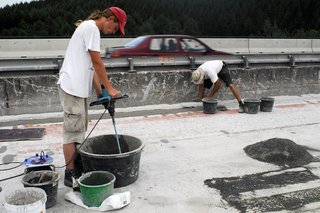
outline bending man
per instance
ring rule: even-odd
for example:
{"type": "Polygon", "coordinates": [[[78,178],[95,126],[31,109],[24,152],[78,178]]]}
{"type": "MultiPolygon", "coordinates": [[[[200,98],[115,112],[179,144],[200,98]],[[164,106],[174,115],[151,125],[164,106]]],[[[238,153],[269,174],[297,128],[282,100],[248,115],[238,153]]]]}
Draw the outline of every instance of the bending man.
{"type": "Polygon", "coordinates": [[[208,61],[199,66],[192,74],[192,83],[199,85],[198,98],[202,99],[203,101],[212,99],[215,94],[220,88],[221,84],[221,79],[231,91],[237,100],[239,104],[239,113],[244,113],[244,105],[241,99],[240,94],[236,86],[233,84],[228,67],[223,61],[219,60],[211,60],[213,61],[208,61]],[[204,97],[205,93],[205,89],[211,89],[206,98],[204,97]]]}

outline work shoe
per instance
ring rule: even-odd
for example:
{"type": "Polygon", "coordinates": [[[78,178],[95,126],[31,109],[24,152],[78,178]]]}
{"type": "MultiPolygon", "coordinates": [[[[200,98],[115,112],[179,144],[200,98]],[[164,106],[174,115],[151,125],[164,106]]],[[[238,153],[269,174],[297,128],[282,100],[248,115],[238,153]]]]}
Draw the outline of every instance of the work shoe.
{"type": "Polygon", "coordinates": [[[77,170],[73,169],[67,169],[65,170],[64,185],[69,187],[73,187],[73,181],[74,183],[73,179],[75,180],[79,178],[81,176],[81,172],[80,174],[77,170]]]}
{"type": "Polygon", "coordinates": [[[238,112],[240,113],[244,113],[244,104],[243,103],[239,103],[239,108],[238,112]]]}

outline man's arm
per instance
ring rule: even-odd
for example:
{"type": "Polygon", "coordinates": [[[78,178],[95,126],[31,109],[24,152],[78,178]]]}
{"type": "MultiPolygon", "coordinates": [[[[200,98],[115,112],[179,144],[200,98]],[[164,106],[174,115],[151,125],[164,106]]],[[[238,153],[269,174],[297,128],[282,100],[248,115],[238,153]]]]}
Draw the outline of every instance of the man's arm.
{"type": "Polygon", "coordinates": [[[220,79],[219,79],[214,83],[213,88],[209,93],[207,97],[207,99],[212,99],[212,98],[216,92],[220,89],[221,83],[220,79]]]}
{"type": "Polygon", "coordinates": [[[96,92],[97,97],[99,98],[101,96],[102,92],[101,84],[99,78],[96,73],[97,72],[94,72],[93,83],[94,88],[96,92]]]}
{"type": "MultiPolygon", "coordinates": [[[[99,78],[101,82],[105,87],[108,92],[112,97],[116,97],[119,96],[120,92],[118,90],[114,89],[109,80],[107,74],[105,67],[100,55],[100,52],[93,51],[89,50],[89,54],[90,54],[96,77],[94,77],[94,85],[96,89],[97,87],[97,85],[95,85],[99,82],[99,78]],[[97,78],[98,76],[98,80],[97,78]]],[[[101,88],[100,90],[100,95],[101,93],[101,88]]]]}

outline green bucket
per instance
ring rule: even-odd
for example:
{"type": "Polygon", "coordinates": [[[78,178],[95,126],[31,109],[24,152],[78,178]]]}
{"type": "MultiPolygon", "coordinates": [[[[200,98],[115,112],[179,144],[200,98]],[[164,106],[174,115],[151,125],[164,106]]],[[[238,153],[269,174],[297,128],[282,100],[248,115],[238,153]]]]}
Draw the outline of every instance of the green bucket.
{"type": "Polygon", "coordinates": [[[111,173],[107,171],[94,171],[86,173],[79,178],[80,189],[83,199],[84,204],[88,206],[89,207],[99,207],[106,198],[113,194],[115,178],[115,176],[111,173]]]}

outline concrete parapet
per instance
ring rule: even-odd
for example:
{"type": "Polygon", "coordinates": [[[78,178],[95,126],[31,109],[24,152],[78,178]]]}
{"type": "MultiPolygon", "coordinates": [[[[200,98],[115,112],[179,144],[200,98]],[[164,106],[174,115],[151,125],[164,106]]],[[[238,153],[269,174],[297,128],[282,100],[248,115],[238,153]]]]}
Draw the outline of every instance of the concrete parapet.
{"type": "Polygon", "coordinates": [[[312,53],[312,43],[311,39],[249,39],[249,52],[252,53],[312,53]]]}
{"type": "MultiPolygon", "coordinates": [[[[248,53],[311,53],[320,53],[320,39],[260,39],[238,38],[201,38],[201,40],[213,49],[219,50],[235,54],[248,53]]],[[[42,57],[57,57],[55,56],[63,57],[68,46],[69,39],[0,39],[0,58],[42,57]]],[[[109,47],[121,46],[132,40],[134,38],[103,38],[101,41],[101,52],[103,56],[106,48],[109,47]]]]}
{"type": "Polygon", "coordinates": [[[224,38],[220,39],[212,38],[201,38],[200,40],[207,44],[209,46],[213,49],[236,54],[241,53],[248,53],[249,51],[249,39],[241,38],[230,38],[226,39],[224,38]]]}
{"type": "Polygon", "coordinates": [[[320,39],[312,39],[312,51],[315,53],[319,53],[320,51],[320,39]]]}
{"type": "MultiPolygon", "coordinates": [[[[114,86],[129,95],[129,98],[120,101],[116,103],[117,107],[127,107],[158,104],[170,104],[193,101],[197,94],[197,87],[190,82],[191,72],[189,69],[181,69],[177,68],[166,70],[139,71],[135,73],[121,72],[110,72],[111,81],[114,86]]],[[[320,93],[320,67],[316,66],[296,67],[270,67],[252,68],[246,69],[237,67],[235,68],[230,68],[231,75],[235,84],[239,87],[242,98],[259,98],[263,96],[296,95],[315,93],[320,93]]],[[[28,76],[0,77],[0,115],[12,115],[30,113],[58,112],[61,111],[56,82],[57,82],[58,75],[38,75],[36,76],[28,76]]],[[[229,90],[223,85],[215,97],[220,100],[234,100],[234,98],[229,90]]],[[[91,96],[89,102],[96,98],[91,96]]],[[[101,106],[95,106],[96,109],[101,109],[101,106]]]]}

